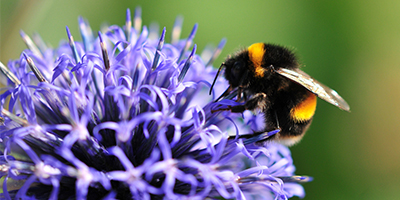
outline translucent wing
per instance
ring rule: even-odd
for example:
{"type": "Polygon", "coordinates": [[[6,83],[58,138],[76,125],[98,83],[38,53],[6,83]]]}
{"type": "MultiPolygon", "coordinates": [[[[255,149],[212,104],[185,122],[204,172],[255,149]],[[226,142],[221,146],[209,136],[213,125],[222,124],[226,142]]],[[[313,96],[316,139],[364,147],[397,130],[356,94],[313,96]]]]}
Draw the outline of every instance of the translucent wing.
{"type": "Polygon", "coordinates": [[[315,94],[320,98],[340,108],[341,109],[346,111],[350,111],[350,108],[346,101],[334,90],[328,87],[314,79],[304,72],[298,69],[294,70],[284,69],[286,68],[281,68],[274,71],[278,72],[277,73],[301,85],[310,91],[315,94]]]}

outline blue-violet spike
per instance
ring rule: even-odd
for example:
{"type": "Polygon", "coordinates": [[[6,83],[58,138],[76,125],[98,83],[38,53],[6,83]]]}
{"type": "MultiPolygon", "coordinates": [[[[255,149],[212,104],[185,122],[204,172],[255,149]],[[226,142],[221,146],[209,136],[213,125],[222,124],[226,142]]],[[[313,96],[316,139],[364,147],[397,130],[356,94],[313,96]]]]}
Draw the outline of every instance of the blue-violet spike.
{"type": "Polygon", "coordinates": [[[185,52],[189,49],[192,44],[194,37],[197,31],[198,25],[197,23],[196,23],[193,28],[188,38],[187,39],[187,40],[184,47],[181,52],[178,60],[177,61],[178,64],[182,59],[185,52]]]}
{"type": "Polygon", "coordinates": [[[171,43],[173,44],[177,43],[179,39],[181,34],[183,21],[183,17],[182,16],[178,16],[175,20],[172,31],[171,38],[171,43]]]}
{"type": "Polygon", "coordinates": [[[212,64],[215,60],[220,54],[222,50],[225,45],[227,40],[225,39],[227,38],[223,38],[220,42],[218,46],[214,52],[212,56],[205,66],[207,66],[212,65],[212,64]]]}
{"type": "Polygon", "coordinates": [[[17,116],[9,111],[3,108],[2,107],[1,113],[2,115],[7,117],[18,124],[22,126],[27,126],[29,125],[27,120],[17,116]]]}
{"type": "Polygon", "coordinates": [[[186,61],[184,65],[180,74],[179,73],[178,81],[181,82],[185,76],[190,66],[193,59],[194,54],[196,51],[197,45],[195,44],[192,51],[190,55],[186,61]]]}
{"type": "Polygon", "coordinates": [[[110,65],[107,49],[105,43],[103,41],[100,30],[98,33],[98,35],[100,40],[100,44],[102,52],[103,60],[106,71],[108,71],[110,69],[110,65]]]}
{"type": "Polygon", "coordinates": [[[137,33],[140,33],[142,23],[141,12],[141,7],[139,6],[137,7],[136,7],[134,15],[134,27],[137,33]]]}
{"type": "Polygon", "coordinates": [[[66,26],[67,36],[68,34],[69,43],[75,59],[76,63],[81,63],[81,60],[79,56],[76,48],[75,43],[68,27],[69,26],[66,26]]]}
{"type": "Polygon", "coordinates": [[[21,83],[19,79],[1,62],[0,63],[0,71],[9,79],[16,85],[20,85],[21,83]]]}
{"type": "Polygon", "coordinates": [[[164,44],[165,38],[165,36],[166,28],[164,27],[163,31],[160,38],[154,58],[152,68],[153,72],[156,68],[159,60],[160,55],[159,53],[161,50],[164,44]]]}
{"type": "Polygon", "coordinates": [[[32,58],[30,58],[24,51],[23,54],[30,68],[35,75],[37,79],[41,82],[48,82],[40,71],[36,66],[33,61],[32,58]]]}
{"type": "Polygon", "coordinates": [[[39,49],[38,48],[32,40],[24,31],[20,30],[20,34],[24,42],[28,48],[29,49],[37,56],[41,58],[43,58],[43,56],[39,49]]]}
{"type": "Polygon", "coordinates": [[[89,25],[87,21],[84,18],[80,17],[78,19],[79,27],[80,31],[84,46],[86,52],[87,51],[93,51],[91,43],[93,40],[93,34],[92,30],[89,25]]]}
{"type": "Polygon", "coordinates": [[[132,26],[131,13],[129,7],[126,12],[126,17],[125,28],[126,40],[129,41],[130,41],[130,38],[132,26]]]}

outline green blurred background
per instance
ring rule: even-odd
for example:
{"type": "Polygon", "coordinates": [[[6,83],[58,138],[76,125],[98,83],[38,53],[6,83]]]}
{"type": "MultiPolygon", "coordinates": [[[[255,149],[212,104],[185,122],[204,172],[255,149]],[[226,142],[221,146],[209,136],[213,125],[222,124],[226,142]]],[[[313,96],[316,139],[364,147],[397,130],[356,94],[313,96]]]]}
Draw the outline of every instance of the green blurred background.
{"type": "Polygon", "coordinates": [[[0,36],[0,60],[5,64],[11,59],[17,59],[25,46],[19,35],[19,29],[23,30],[29,35],[37,31],[45,41],[56,47],[61,39],[66,39],[65,26],[68,25],[76,40],[80,40],[77,21],[78,15],[88,19],[93,30],[97,31],[103,23],[124,25],[126,8],[131,8],[132,12],[139,4],[142,8],[143,24],[148,25],[153,22],[158,22],[161,28],[166,26],[168,39],[176,15],[184,16],[184,23],[182,37],[187,37],[194,23],[199,23],[199,28],[195,39],[200,51],[209,43],[217,45],[221,38],[225,37],[229,40],[216,64],[222,62],[224,57],[255,42],[269,42],[284,45],[295,49],[301,60],[306,66],[303,70],[327,85],[337,90],[347,100],[351,107],[351,113],[344,112],[320,100],[313,124],[301,143],[291,148],[298,174],[312,175],[316,180],[304,185],[306,192],[306,199],[400,199],[400,63],[400,1],[347,0],[333,1],[230,1],[226,0],[220,1],[113,1],[107,0],[85,1],[76,0],[60,1],[38,1],[0,0],[1,13],[0,36]]]}

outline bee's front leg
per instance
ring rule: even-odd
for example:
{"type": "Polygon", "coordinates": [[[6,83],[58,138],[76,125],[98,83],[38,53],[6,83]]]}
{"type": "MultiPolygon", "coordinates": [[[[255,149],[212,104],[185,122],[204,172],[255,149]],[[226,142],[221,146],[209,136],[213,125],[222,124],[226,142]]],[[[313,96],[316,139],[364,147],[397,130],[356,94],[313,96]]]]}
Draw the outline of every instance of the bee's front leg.
{"type": "Polygon", "coordinates": [[[246,110],[254,110],[257,108],[262,109],[260,110],[265,110],[267,105],[267,97],[265,93],[258,93],[254,95],[253,95],[249,100],[244,103],[246,104],[234,106],[227,106],[227,108],[221,108],[214,110],[210,111],[213,113],[219,111],[223,111],[228,110],[234,113],[241,113],[245,111],[246,110]]]}

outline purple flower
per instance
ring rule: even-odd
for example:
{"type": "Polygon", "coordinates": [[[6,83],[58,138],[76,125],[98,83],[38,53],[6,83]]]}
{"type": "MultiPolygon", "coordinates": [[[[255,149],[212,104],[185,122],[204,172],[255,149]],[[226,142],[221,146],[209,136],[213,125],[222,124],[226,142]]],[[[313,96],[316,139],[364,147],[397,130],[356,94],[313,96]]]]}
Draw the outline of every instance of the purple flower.
{"type": "Polygon", "coordinates": [[[8,82],[0,98],[1,106],[0,147],[0,171],[3,178],[1,198],[43,199],[203,199],[207,197],[231,199],[285,199],[295,196],[304,197],[303,187],[298,182],[307,182],[311,178],[304,176],[294,176],[294,167],[290,152],[287,147],[271,142],[262,147],[255,144],[278,131],[273,131],[245,139],[228,139],[228,135],[248,133],[263,125],[258,116],[246,111],[243,115],[226,112],[211,112],[215,106],[237,104],[229,96],[219,102],[213,102],[216,94],[220,94],[228,87],[226,79],[217,79],[212,96],[208,95],[210,83],[217,74],[211,63],[218,55],[225,43],[223,39],[215,50],[205,49],[200,57],[196,52],[196,45],[192,45],[197,28],[197,23],[187,39],[179,39],[182,19],[178,18],[172,30],[172,43],[165,43],[165,27],[160,35],[141,26],[140,9],[136,9],[133,23],[128,9],[125,27],[111,26],[95,35],[86,20],[79,18],[82,42],[75,42],[67,27],[68,41],[62,42],[57,49],[48,48],[37,35],[32,39],[21,31],[21,35],[28,48],[21,55],[20,59],[10,61],[7,66],[0,63],[0,69],[8,82]]]}

